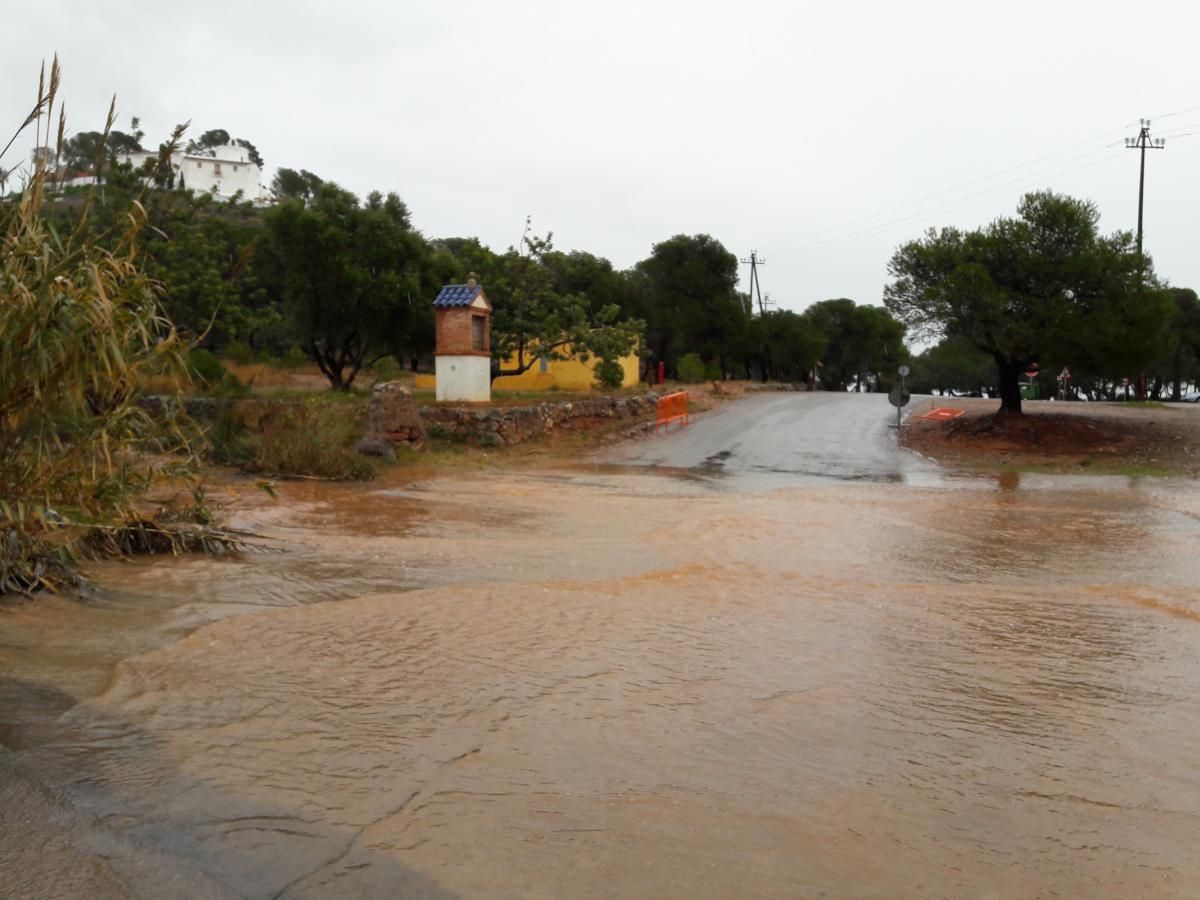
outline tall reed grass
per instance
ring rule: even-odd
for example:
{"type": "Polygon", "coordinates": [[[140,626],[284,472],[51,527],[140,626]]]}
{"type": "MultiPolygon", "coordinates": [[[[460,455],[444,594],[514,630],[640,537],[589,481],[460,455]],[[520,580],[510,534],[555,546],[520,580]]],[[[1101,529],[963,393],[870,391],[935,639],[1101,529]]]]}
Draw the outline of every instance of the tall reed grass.
{"type": "MultiPolygon", "coordinates": [[[[185,531],[175,538],[163,524],[172,514],[165,510],[152,522],[142,503],[151,487],[164,482],[191,484],[200,474],[196,430],[183,418],[153,419],[133,401],[137,384],[153,374],[186,379],[185,346],[159,305],[160,287],[147,276],[138,259],[138,238],[147,221],[141,198],[131,203],[115,229],[96,237],[87,226],[93,194],[87,196],[70,231],[51,228],[44,215],[56,187],[56,160],[61,156],[67,120],[59,99],[61,72],[57,56],[47,72],[43,65],[36,104],[0,154],[0,162],[22,133],[33,131],[39,147],[54,141],[53,154],[38,154],[26,183],[17,197],[0,200],[0,593],[50,588],[72,579],[72,564],[82,556],[102,552],[189,544],[185,531]]],[[[163,147],[159,163],[165,165],[183,133],[182,125],[163,147]]],[[[107,140],[115,119],[115,97],[102,132],[107,140]]]]}

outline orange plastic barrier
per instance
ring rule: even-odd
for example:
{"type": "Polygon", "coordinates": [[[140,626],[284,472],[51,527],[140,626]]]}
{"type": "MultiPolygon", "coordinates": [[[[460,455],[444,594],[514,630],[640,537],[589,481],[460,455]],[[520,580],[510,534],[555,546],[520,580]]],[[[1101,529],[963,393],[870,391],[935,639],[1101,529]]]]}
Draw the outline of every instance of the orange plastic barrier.
{"type": "Polygon", "coordinates": [[[689,394],[685,390],[665,395],[658,400],[657,407],[657,418],[656,431],[660,426],[668,430],[672,422],[681,422],[685,425],[689,423],[689,394]]]}

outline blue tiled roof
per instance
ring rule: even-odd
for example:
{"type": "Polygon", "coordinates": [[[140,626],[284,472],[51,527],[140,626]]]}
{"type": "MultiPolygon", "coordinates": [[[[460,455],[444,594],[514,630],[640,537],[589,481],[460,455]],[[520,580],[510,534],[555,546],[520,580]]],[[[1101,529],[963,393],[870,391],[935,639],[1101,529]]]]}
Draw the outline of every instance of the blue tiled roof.
{"type": "Polygon", "coordinates": [[[479,285],[444,285],[433,302],[433,306],[442,308],[457,307],[465,307],[470,305],[482,290],[479,285]]]}

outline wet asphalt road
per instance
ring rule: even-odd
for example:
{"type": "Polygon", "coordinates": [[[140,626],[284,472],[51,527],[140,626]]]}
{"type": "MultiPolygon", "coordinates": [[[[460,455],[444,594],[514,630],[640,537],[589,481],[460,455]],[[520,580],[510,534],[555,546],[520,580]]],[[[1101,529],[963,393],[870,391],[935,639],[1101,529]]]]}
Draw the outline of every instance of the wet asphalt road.
{"type": "Polygon", "coordinates": [[[897,481],[925,483],[938,478],[936,465],[896,446],[895,411],[885,395],[817,392],[764,393],[732,403],[696,418],[690,426],[673,426],[668,434],[615,449],[605,460],[616,464],[694,471],[713,476],[737,476],[737,481],[793,481],[810,477],[863,481],[897,481]]]}

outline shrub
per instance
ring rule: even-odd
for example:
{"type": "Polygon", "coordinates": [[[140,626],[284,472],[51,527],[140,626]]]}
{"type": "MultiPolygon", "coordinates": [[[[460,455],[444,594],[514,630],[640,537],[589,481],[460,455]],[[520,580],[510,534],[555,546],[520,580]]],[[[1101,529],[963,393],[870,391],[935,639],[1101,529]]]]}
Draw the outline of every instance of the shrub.
{"type": "Polygon", "coordinates": [[[224,355],[227,359],[240,364],[247,364],[254,361],[254,351],[246,344],[240,341],[233,341],[225,348],[224,355]]]}
{"type": "Polygon", "coordinates": [[[678,381],[687,384],[697,384],[706,380],[705,366],[699,355],[695,353],[688,353],[681,358],[678,367],[678,381]]]}
{"type": "Polygon", "coordinates": [[[279,367],[290,369],[294,369],[301,368],[309,364],[310,361],[308,356],[298,344],[293,344],[284,355],[278,361],[279,367]]]}
{"type": "Polygon", "coordinates": [[[255,452],[247,429],[231,409],[222,409],[218,414],[215,421],[205,434],[208,444],[208,459],[220,465],[243,466],[249,463],[255,452]]]}
{"type": "Polygon", "coordinates": [[[372,369],[377,383],[382,383],[396,380],[404,372],[402,367],[393,356],[386,356],[372,364],[372,369]]]}
{"type": "Polygon", "coordinates": [[[217,357],[208,350],[200,349],[193,349],[188,353],[187,360],[188,371],[194,380],[205,389],[212,388],[221,382],[226,374],[226,370],[217,357]]]}
{"type": "Polygon", "coordinates": [[[723,380],[723,374],[719,366],[715,362],[706,364],[704,372],[704,380],[709,381],[719,381],[723,380]]]}
{"type": "Polygon", "coordinates": [[[617,390],[624,384],[624,370],[620,363],[615,360],[607,359],[601,359],[595,367],[594,373],[597,384],[604,390],[617,390]]]}
{"type": "Polygon", "coordinates": [[[229,399],[242,399],[252,395],[252,385],[241,380],[233,372],[226,372],[223,378],[215,385],[210,388],[208,392],[210,396],[229,399]]]}
{"type": "Polygon", "coordinates": [[[368,480],[376,474],[375,465],[356,451],[354,446],[363,431],[363,415],[361,406],[345,403],[332,403],[316,398],[301,402],[276,404],[259,422],[250,437],[251,453],[245,467],[249,470],[270,475],[299,475],[341,480],[368,480]]]}

